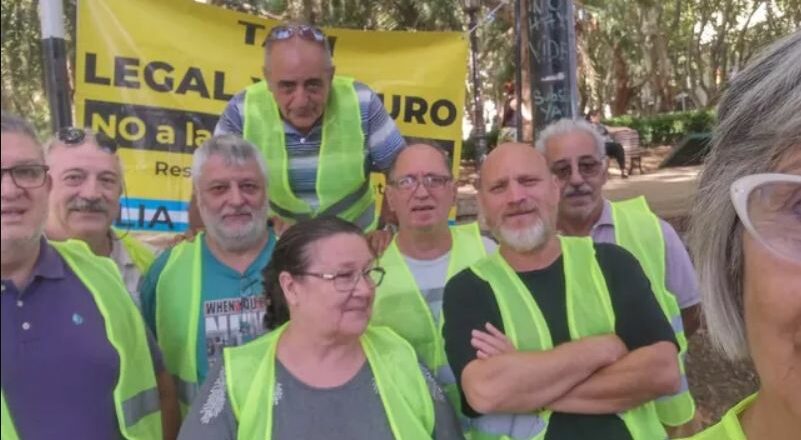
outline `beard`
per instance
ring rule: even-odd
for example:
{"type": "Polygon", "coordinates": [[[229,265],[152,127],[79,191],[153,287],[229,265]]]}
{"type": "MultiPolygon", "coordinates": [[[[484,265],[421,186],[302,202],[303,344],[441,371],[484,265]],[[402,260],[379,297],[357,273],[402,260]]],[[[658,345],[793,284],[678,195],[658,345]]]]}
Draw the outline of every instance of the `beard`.
{"type": "Polygon", "coordinates": [[[530,252],[541,248],[548,242],[554,229],[538,218],[536,222],[523,228],[514,229],[506,227],[502,224],[497,227],[493,228],[493,235],[503,244],[518,252],[530,252]]]}
{"type": "Polygon", "coordinates": [[[247,250],[256,245],[265,235],[267,228],[267,214],[268,208],[266,202],[264,206],[257,210],[239,210],[235,213],[248,213],[252,214],[252,220],[244,225],[234,227],[226,226],[222,219],[222,215],[218,215],[209,213],[199,206],[200,214],[206,228],[207,232],[214,240],[218,242],[223,249],[230,252],[238,252],[247,250]]]}

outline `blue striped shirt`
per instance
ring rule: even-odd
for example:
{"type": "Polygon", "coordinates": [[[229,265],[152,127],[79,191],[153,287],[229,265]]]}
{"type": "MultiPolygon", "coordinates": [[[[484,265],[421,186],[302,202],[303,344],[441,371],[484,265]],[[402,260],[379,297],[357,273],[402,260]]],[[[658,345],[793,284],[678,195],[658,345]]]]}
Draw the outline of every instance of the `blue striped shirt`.
{"type": "MultiPolygon", "coordinates": [[[[363,83],[354,82],[354,87],[357,93],[361,114],[362,129],[365,136],[364,154],[366,171],[386,171],[399,151],[406,145],[394,122],[389,116],[377,94],[363,83]]],[[[315,210],[320,206],[315,189],[320,148],[322,137],[322,119],[305,135],[299,132],[284,120],[285,140],[288,155],[288,174],[290,187],[294,194],[305,201],[315,210]]],[[[234,96],[228,103],[215,128],[214,135],[228,133],[242,135],[244,126],[244,100],[245,95],[244,91],[234,96]]]]}

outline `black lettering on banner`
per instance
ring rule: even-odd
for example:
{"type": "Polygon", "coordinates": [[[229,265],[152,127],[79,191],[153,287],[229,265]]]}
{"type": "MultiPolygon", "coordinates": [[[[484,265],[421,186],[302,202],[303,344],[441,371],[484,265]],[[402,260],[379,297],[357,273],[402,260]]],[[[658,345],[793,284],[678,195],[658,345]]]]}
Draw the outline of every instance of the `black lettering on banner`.
{"type": "Polygon", "coordinates": [[[435,101],[430,105],[425,98],[414,96],[391,95],[389,106],[384,95],[379,93],[378,96],[391,118],[397,121],[403,112],[403,122],[425,125],[429,120],[438,126],[445,127],[453,124],[456,120],[458,114],[456,106],[452,101],[445,99],[439,99],[435,101]]]}
{"type": "MultiPolygon", "coordinates": [[[[97,54],[87,52],[84,61],[86,67],[84,79],[86,83],[105,85],[112,85],[116,87],[137,89],[141,88],[143,81],[146,88],[161,93],[173,92],[182,95],[193,93],[202,98],[228,102],[234,95],[226,92],[226,71],[213,71],[213,78],[209,72],[204,73],[199,67],[189,67],[184,71],[175,72],[175,67],[167,62],[158,60],[148,61],[142,68],[143,61],[137,58],[121,57],[114,57],[111,66],[113,70],[110,77],[101,76],[98,72],[98,59],[97,54]],[[210,95],[207,77],[212,81],[213,96],[210,95]],[[178,88],[173,88],[177,80],[178,88]]],[[[261,79],[252,78],[255,82],[261,79]]]]}
{"type": "Polygon", "coordinates": [[[434,102],[431,108],[430,114],[432,122],[439,126],[449,126],[456,120],[457,112],[455,105],[451,102],[445,99],[441,99],[434,102]],[[444,117],[440,117],[440,110],[445,108],[446,112],[444,117]]]}
{"type": "Polygon", "coordinates": [[[165,162],[160,161],[156,161],[155,164],[155,175],[159,175],[162,174],[166,176],[167,174],[167,169],[169,168],[169,164],[165,162]]]}
{"type": "Polygon", "coordinates": [[[156,151],[163,151],[190,154],[211,136],[219,115],[177,110],[173,110],[156,107],[86,100],[85,104],[84,123],[94,130],[99,131],[115,139],[120,147],[156,151]]]}
{"type": "Polygon", "coordinates": [[[114,86],[119,87],[123,87],[136,89],[140,88],[141,84],[137,79],[137,71],[135,68],[139,66],[139,59],[126,57],[115,57],[114,62],[114,86]],[[130,68],[134,66],[134,70],[130,68]]]}
{"type": "Polygon", "coordinates": [[[244,45],[255,45],[256,30],[261,29],[265,29],[265,26],[260,24],[240,20],[236,23],[245,26],[244,45]]]}
{"type": "Polygon", "coordinates": [[[177,94],[185,94],[191,90],[198,92],[199,95],[205,98],[209,98],[209,92],[202,74],[199,68],[190,67],[175,92],[177,94]]]}
{"type": "Polygon", "coordinates": [[[174,229],[173,228],[173,224],[168,211],[165,206],[159,206],[156,211],[149,223],[147,227],[149,229],[153,228],[157,223],[165,223],[170,230],[174,229]]]}
{"type": "Polygon", "coordinates": [[[97,71],[97,55],[94,53],[87,53],[85,59],[85,82],[88,83],[103,85],[111,85],[111,78],[98,76],[97,71]]]}
{"type": "Polygon", "coordinates": [[[154,61],[146,64],[144,71],[144,80],[148,87],[157,92],[170,92],[173,88],[173,78],[167,74],[174,72],[174,67],[166,62],[158,61],[154,61]],[[162,81],[158,81],[156,78],[156,71],[163,71],[165,74],[162,81]]]}

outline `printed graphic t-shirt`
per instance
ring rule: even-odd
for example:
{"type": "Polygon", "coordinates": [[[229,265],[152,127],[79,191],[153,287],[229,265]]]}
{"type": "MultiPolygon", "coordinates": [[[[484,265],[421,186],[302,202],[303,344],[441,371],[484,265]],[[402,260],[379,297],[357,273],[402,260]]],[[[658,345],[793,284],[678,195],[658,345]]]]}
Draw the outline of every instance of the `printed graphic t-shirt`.
{"type": "MultiPolygon", "coordinates": [[[[201,302],[197,347],[198,383],[203,383],[209,369],[218,363],[224,346],[237,346],[256,338],[265,332],[263,323],[266,310],[262,284],[262,271],[268,262],[275,246],[275,234],[271,231],[269,240],[259,255],[244,272],[240,273],[218,260],[209,249],[205,240],[202,245],[202,263],[201,302]]],[[[157,258],[140,287],[143,314],[149,327],[156,335],[155,316],[155,295],[156,285],[170,254],[168,249],[157,258]]]]}

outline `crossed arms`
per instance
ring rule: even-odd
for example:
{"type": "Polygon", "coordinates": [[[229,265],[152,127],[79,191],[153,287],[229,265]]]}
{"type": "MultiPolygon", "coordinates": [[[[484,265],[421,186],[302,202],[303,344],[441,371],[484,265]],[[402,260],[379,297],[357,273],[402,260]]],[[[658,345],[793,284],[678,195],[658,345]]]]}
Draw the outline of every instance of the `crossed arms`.
{"type": "Polygon", "coordinates": [[[492,413],[496,412],[519,413],[534,411],[545,408],[561,412],[589,414],[604,414],[621,412],[662,396],[676,393],[681,385],[676,346],[669,341],[660,341],[629,352],[618,336],[612,334],[589,337],[559,345],[552,350],[536,352],[516,351],[502,333],[488,323],[485,331],[473,330],[471,343],[477,351],[478,358],[469,362],[461,374],[461,384],[468,403],[479,413],[492,413]]]}

